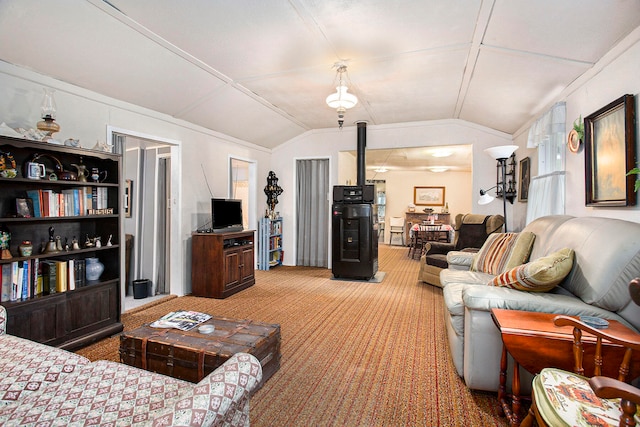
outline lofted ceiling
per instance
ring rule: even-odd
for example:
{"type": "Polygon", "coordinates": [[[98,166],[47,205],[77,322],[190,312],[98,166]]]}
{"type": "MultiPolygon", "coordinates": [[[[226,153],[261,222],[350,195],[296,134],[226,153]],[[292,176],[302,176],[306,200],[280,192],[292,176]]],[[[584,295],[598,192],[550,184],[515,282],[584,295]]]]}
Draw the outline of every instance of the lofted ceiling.
{"type": "Polygon", "coordinates": [[[63,0],[51,3],[40,0],[1,0],[0,5],[0,59],[120,100],[136,104],[270,149],[310,129],[337,127],[337,114],[324,103],[326,96],[335,91],[333,65],[340,60],[347,62],[351,91],[360,102],[345,115],[345,127],[363,119],[374,125],[441,119],[460,119],[511,134],[535,116],[567,86],[592,67],[609,50],[640,25],[640,0],[395,0],[245,0],[227,1],[193,0],[184,3],[173,0],[63,0]]]}

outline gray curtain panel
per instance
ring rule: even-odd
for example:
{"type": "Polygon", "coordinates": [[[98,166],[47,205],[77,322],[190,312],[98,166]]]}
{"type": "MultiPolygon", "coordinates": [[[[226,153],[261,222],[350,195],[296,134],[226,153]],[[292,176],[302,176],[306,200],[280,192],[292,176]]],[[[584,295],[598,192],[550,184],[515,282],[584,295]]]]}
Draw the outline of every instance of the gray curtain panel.
{"type": "Polygon", "coordinates": [[[328,228],[330,207],[328,198],[329,190],[329,159],[324,159],[297,160],[297,225],[297,250],[296,265],[303,266],[328,267],[328,228]]]}

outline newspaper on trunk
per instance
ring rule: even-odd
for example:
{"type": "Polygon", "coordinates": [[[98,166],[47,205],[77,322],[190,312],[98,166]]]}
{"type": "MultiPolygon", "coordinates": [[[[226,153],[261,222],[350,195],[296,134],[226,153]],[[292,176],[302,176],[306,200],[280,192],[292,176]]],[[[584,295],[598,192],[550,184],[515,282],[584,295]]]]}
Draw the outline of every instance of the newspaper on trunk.
{"type": "Polygon", "coordinates": [[[173,312],[169,313],[158,320],[150,324],[151,327],[158,328],[173,328],[185,331],[188,331],[194,328],[200,324],[210,319],[212,316],[205,313],[183,310],[173,312]]]}

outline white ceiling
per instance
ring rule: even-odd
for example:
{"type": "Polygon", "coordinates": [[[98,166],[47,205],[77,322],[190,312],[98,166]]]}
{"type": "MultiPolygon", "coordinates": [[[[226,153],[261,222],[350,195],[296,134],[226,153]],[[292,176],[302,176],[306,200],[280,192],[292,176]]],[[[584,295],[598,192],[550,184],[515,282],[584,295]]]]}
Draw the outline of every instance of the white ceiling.
{"type": "Polygon", "coordinates": [[[1,0],[0,5],[0,59],[121,100],[140,105],[267,148],[274,147],[308,130],[337,126],[337,114],[323,102],[334,89],[334,62],[346,59],[351,83],[350,91],[360,98],[357,106],[346,113],[345,126],[363,119],[374,125],[440,119],[461,119],[513,134],[636,27],[640,26],[640,0],[368,0],[243,0],[227,1],[193,0],[182,2],[171,0],[62,0],[50,3],[40,0],[1,0]]]}

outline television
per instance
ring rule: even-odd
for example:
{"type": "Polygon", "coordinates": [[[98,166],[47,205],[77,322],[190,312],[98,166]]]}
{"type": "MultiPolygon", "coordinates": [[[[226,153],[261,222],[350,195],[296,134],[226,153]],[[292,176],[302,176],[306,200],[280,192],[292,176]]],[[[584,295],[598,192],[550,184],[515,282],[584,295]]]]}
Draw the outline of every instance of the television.
{"type": "Polygon", "coordinates": [[[218,233],[240,231],[244,230],[243,229],[242,201],[237,199],[230,199],[212,198],[212,228],[214,233],[218,233]]]}

